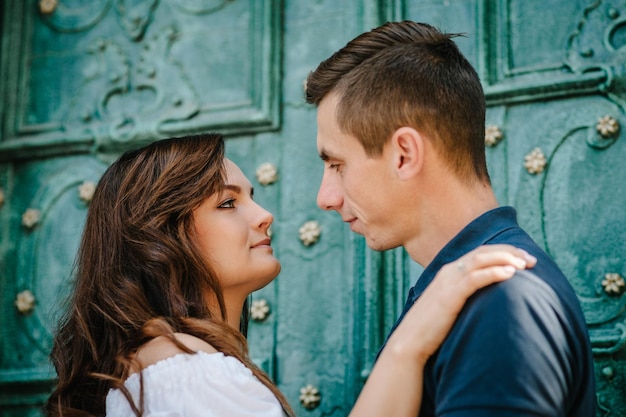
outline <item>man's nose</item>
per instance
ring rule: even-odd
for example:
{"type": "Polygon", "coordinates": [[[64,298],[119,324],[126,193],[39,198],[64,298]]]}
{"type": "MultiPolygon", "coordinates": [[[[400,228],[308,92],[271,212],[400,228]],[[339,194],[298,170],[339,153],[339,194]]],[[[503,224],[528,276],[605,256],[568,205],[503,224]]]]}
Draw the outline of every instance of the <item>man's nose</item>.
{"type": "Polygon", "coordinates": [[[338,210],[341,206],[343,202],[343,197],[342,192],[340,188],[328,175],[324,174],[318,193],[317,198],[317,203],[320,208],[324,210],[338,210]]]}

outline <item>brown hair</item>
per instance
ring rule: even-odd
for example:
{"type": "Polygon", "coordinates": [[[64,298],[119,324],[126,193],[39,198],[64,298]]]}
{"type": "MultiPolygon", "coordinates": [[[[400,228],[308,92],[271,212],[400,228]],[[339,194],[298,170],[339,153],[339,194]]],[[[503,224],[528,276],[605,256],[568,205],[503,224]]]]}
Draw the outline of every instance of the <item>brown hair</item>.
{"type": "Polygon", "coordinates": [[[243,362],[277,397],[288,414],[294,414],[284,397],[262,371],[249,360],[245,337],[227,324],[223,295],[217,276],[201,255],[193,239],[193,210],[211,195],[222,190],[224,185],[224,143],[221,134],[204,134],[158,141],[137,150],[127,152],[109,167],[99,182],[89,208],[76,263],[74,288],[64,317],[55,336],[51,358],[58,374],[58,383],[47,403],[47,414],[53,416],[77,416],[104,415],[106,394],[110,388],[122,389],[138,417],[143,411],[143,401],[135,406],[123,384],[134,352],[150,339],[162,335],[168,337],[182,349],[189,351],[174,339],[174,332],[191,334],[206,341],[218,350],[243,362]],[[221,315],[216,317],[208,310],[206,294],[215,294],[221,315]]]}
{"type": "Polygon", "coordinates": [[[339,96],[337,120],[341,129],[357,138],[369,156],[380,156],[385,143],[399,127],[410,126],[432,139],[433,145],[445,158],[452,169],[462,178],[476,178],[489,183],[484,150],[485,118],[485,99],[478,75],[451,39],[460,35],[442,33],[432,26],[422,23],[404,21],[387,23],[369,32],[361,34],[318,66],[307,78],[306,102],[318,105],[330,92],[339,96]]]}

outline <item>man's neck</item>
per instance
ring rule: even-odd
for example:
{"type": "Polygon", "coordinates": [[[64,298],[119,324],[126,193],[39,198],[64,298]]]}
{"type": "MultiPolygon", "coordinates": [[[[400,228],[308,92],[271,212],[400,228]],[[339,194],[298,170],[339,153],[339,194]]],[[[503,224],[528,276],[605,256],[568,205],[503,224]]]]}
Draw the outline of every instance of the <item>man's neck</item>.
{"type": "Polygon", "coordinates": [[[498,207],[498,203],[490,186],[485,184],[478,184],[471,186],[458,183],[453,183],[441,188],[430,196],[433,203],[425,207],[421,218],[430,220],[421,224],[421,229],[416,233],[415,238],[405,244],[405,248],[412,259],[425,268],[449,241],[453,238],[471,222],[486,212],[498,207]]]}

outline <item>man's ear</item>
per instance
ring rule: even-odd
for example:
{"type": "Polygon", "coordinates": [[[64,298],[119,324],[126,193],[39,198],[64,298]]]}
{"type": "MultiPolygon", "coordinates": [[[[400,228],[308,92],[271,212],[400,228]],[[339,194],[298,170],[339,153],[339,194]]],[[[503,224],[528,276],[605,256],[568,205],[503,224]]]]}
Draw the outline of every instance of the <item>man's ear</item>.
{"type": "Polygon", "coordinates": [[[399,178],[403,180],[408,179],[419,173],[423,167],[424,159],[424,139],[420,133],[414,129],[409,127],[401,127],[395,131],[391,138],[391,147],[393,158],[393,167],[396,171],[399,178]]]}

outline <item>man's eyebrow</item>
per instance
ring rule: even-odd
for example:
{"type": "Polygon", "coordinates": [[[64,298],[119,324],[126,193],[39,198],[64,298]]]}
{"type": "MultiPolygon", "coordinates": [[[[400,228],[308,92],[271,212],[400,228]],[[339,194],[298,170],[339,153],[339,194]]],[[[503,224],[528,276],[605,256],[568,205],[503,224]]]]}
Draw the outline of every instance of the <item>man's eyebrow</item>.
{"type": "Polygon", "coordinates": [[[320,157],[322,161],[327,161],[331,158],[330,157],[327,152],[323,149],[319,152],[319,157],[320,157]]]}

